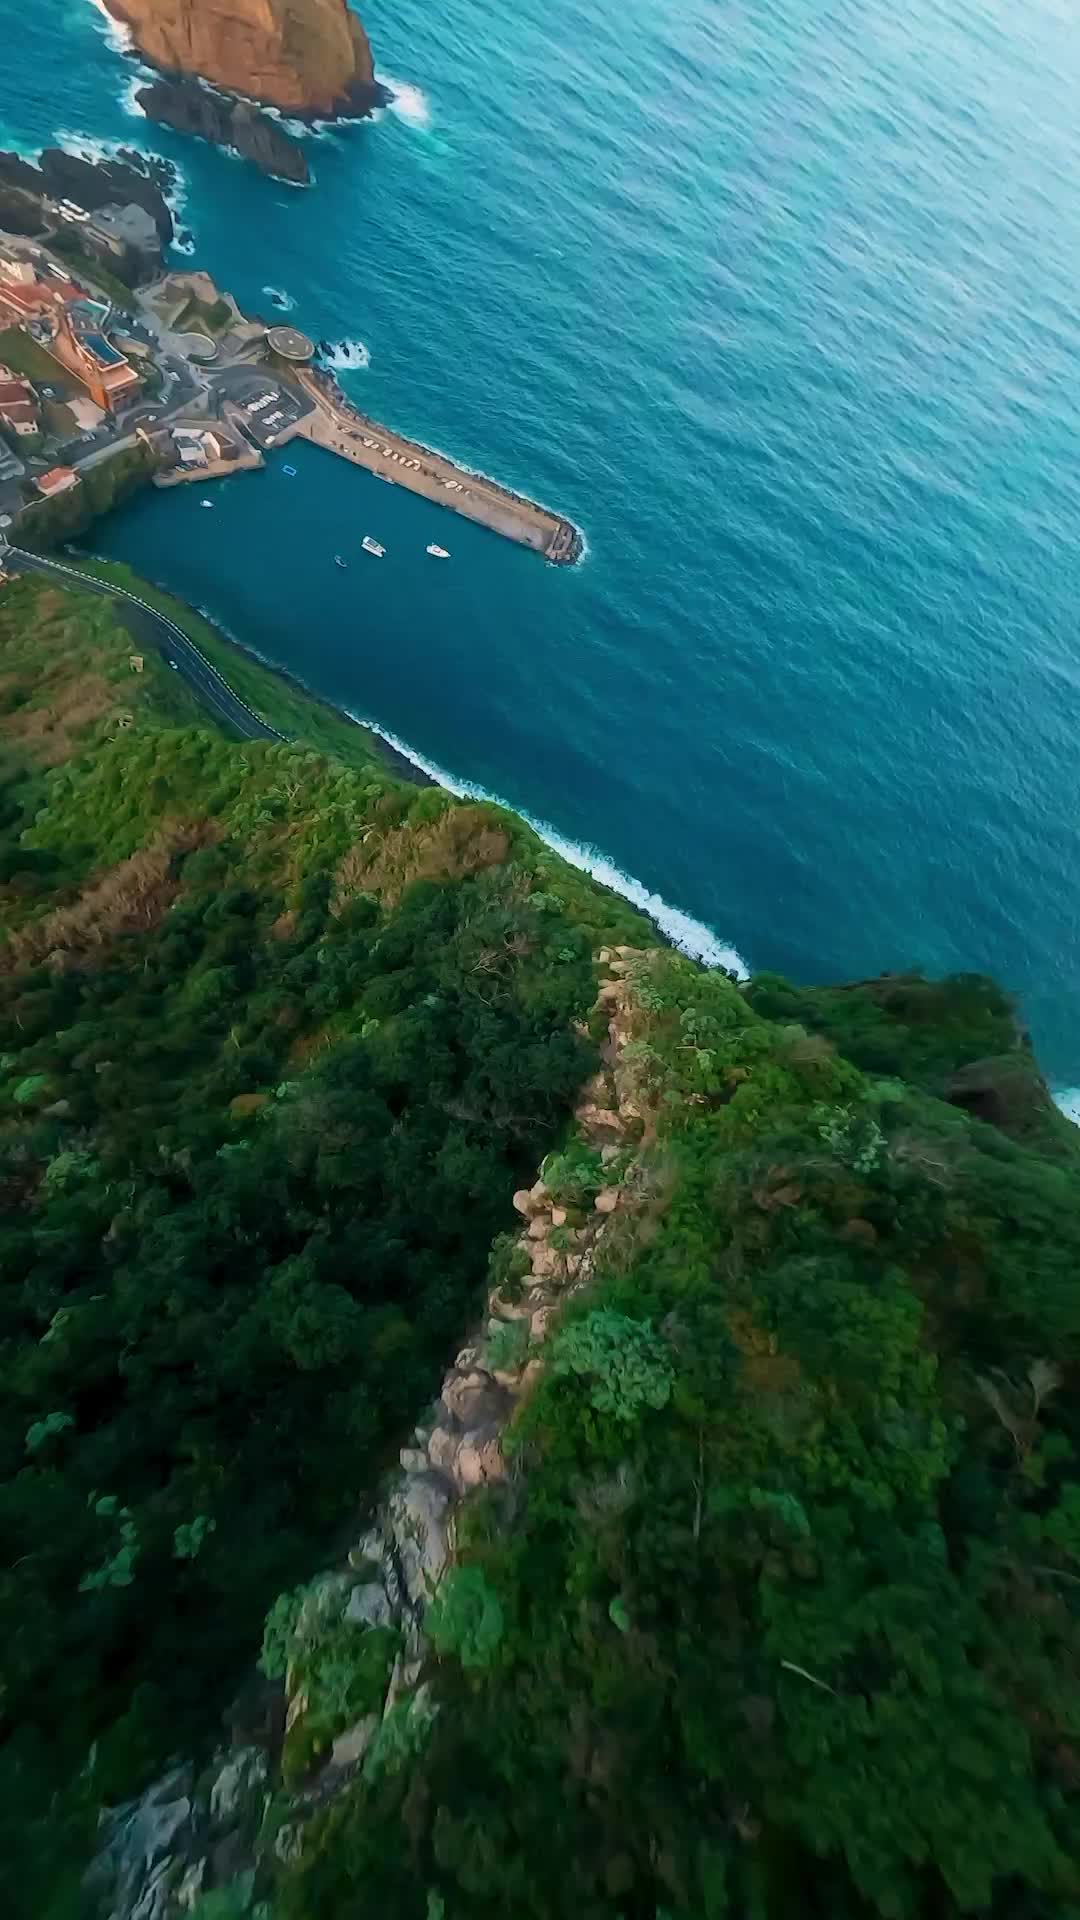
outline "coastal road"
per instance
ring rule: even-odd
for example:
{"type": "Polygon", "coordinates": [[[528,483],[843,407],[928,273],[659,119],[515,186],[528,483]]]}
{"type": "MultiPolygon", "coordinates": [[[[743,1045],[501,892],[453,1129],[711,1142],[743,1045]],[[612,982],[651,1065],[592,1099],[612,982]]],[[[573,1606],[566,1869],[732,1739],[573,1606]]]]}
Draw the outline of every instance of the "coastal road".
{"type": "Polygon", "coordinates": [[[238,697],[198,648],[174,622],[133,593],[53,559],[12,546],[4,546],[0,538],[0,562],[11,572],[37,572],[123,603],[137,615],[138,623],[153,639],[166,661],[173,665],[188,686],[213,716],[243,738],[283,740],[287,737],[265,723],[238,697]]]}

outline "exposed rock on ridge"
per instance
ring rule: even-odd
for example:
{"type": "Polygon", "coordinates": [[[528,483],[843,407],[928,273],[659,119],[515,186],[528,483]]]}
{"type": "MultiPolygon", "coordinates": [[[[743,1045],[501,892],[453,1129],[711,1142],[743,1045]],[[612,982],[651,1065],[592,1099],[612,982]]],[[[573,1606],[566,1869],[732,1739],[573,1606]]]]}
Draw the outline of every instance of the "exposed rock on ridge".
{"type": "MultiPolygon", "coordinates": [[[[272,1847],[277,1860],[293,1860],[303,1849],[305,1824],[356,1774],[392,1708],[421,1724],[435,1712],[423,1674],[428,1645],[424,1630],[426,1607],[454,1559],[456,1511],[475,1488],[511,1480],[516,1469],[503,1455],[502,1436],[543,1370],[542,1348],[563,1302],[591,1284],[604,1240],[640,1212],[649,1186],[639,1150],[649,1146],[651,1121],[623,1052],[634,1036],[637,1014],[634,973],[650,966],[661,950],[636,951],[625,946],[598,952],[602,978],[595,1007],[607,1022],[601,1069],[583,1089],[575,1114],[579,1140],[599,1155],[608,1181],[582,1209],[562,1207],[542,1179],[512,1196],[523,1225],[515,1245],[516,1277],[488,1294],[486,1322],[456,1358],[429,1419],[415,1431],[373,1522],[348,1553],[348,1572],[329,1572],[309,1588],[296,1633],[331,1633],[344,1622],[363,1632],[393,1627],[400,1637],[381,1712],[369,1712],[344,1729],[300,1781],[293,1780],[272,1847]],[[517,1322],[524,1332],[500,1364],[491,1346],[517,1322]]],[[[264,1748],[239,1732],[197,1783],[190,1765],[174,1769],[137,1800],[104,1817],[101,1849],[89,1879],[110,1920],[181,1920],[199,1892],[228,1884],[266,1863],[264,1819],[272,1784],[264,1748]]],[[[296,1669],[286,1677],[286,1741],[302,1741],[309,1701],[296,1669]]]]}
{"type": "Polygon", "coordinates": [[[168,73],[202,77],[221,89],[297,114],[322,117],[366,113],[385,97],[375,81],[371,51],[364,29],[343,0],[105,0],[110,13],[129,29],[141,57],[168,73]]]}

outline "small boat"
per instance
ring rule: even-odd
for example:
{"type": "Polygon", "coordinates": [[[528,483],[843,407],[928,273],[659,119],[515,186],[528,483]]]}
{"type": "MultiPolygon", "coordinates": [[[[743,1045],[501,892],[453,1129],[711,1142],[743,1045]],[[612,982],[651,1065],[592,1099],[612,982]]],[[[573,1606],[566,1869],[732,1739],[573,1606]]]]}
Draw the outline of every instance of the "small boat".
{"type": "Polygon", "coordinates": [[[203,508],[213,508],[214,502],[207,498],[203,498],[200,502],[200,506],[203,508]]]}
{"type": "Polygon", "coordinates": [[[365,535],[361,543],[363,550],[377,557],[383,557],[385,554],[385,547],[373,539],[371,536],[365,535]]]}
{"type": "Polygon", "coordinates": [[[347,561],[339,554],[335,554],[334,559],[336,565],[343,570],[347,568],[347,561]]]}
{"type": "Polygon", "coordinates": [[[436,544],[432,543],[427,546],[426,551],[428,555],[440,559],[448,559],[450,556],[447,550],[436,544]]]}
{"type": "Polygon", "coordinates": [[[395,485],[396,483],[390,475],[382,473],[377,473],[375,477],[380,479],[391,485],[395,485]]]}
{"type": "Polygon", "coordinates": [[[288,477],[296,477],[297,470],[294,466],[286,464],[282,469],[283,474],[288,477]]]}

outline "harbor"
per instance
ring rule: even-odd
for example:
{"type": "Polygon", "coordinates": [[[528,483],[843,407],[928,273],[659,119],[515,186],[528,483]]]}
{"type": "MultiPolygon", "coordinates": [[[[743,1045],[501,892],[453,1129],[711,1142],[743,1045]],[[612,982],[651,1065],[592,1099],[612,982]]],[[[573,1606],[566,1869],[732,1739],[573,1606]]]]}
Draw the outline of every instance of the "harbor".
{"type": "Polygon", "coordinates": [[[584,550],[581,532],[565,517],[457,464],[444,455],[384,427],[353,408],[330,378],[307,366],[290,374],[312,406],[277,436],[277,445],[300,436],[392,483],[463,516],[516,543],[529,548],[554,565],[573,565],[584,550]]]}

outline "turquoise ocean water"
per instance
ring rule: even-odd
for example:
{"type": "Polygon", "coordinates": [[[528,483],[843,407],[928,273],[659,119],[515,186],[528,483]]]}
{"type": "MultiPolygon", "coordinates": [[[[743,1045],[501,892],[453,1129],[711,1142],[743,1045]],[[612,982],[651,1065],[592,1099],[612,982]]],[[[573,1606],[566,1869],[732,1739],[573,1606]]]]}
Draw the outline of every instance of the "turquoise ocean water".
{"type": "Polygon", "coordinates": [[[151,497],[110,522],[96,542],[203,606],[241,638],[456,778],[501,797],[658,902],[663,920],[698,949],[811,979],[847,978],[899,966],[993,969],[1019,995],[1055,1084],[1080,1083],[1078,748],[1080,667],[1080,24],[1067,0],[693,0],[528,0],[497,10],[473,0],[370,0],[363,10],[382,75],[402,86],[394,111],[314,140],[315,191],[284,189],[218,152],[149,127],[129,107],[133,74],[88,0],[0,0],[0,144],[138,143],[177,160],[198,259],[251,308],[271,313],[266,287],[280,288],[309,332],[352,343],[343,382],[367,410],[571,514],[589,538],[584,564],[561,572],[309,448],[213,491],[151,497]],[[358,551],[365,531],[389,549],[381,564],[358,551]],[[429,539],[453,550],[449,566],[425,560],[429,539]]]}

